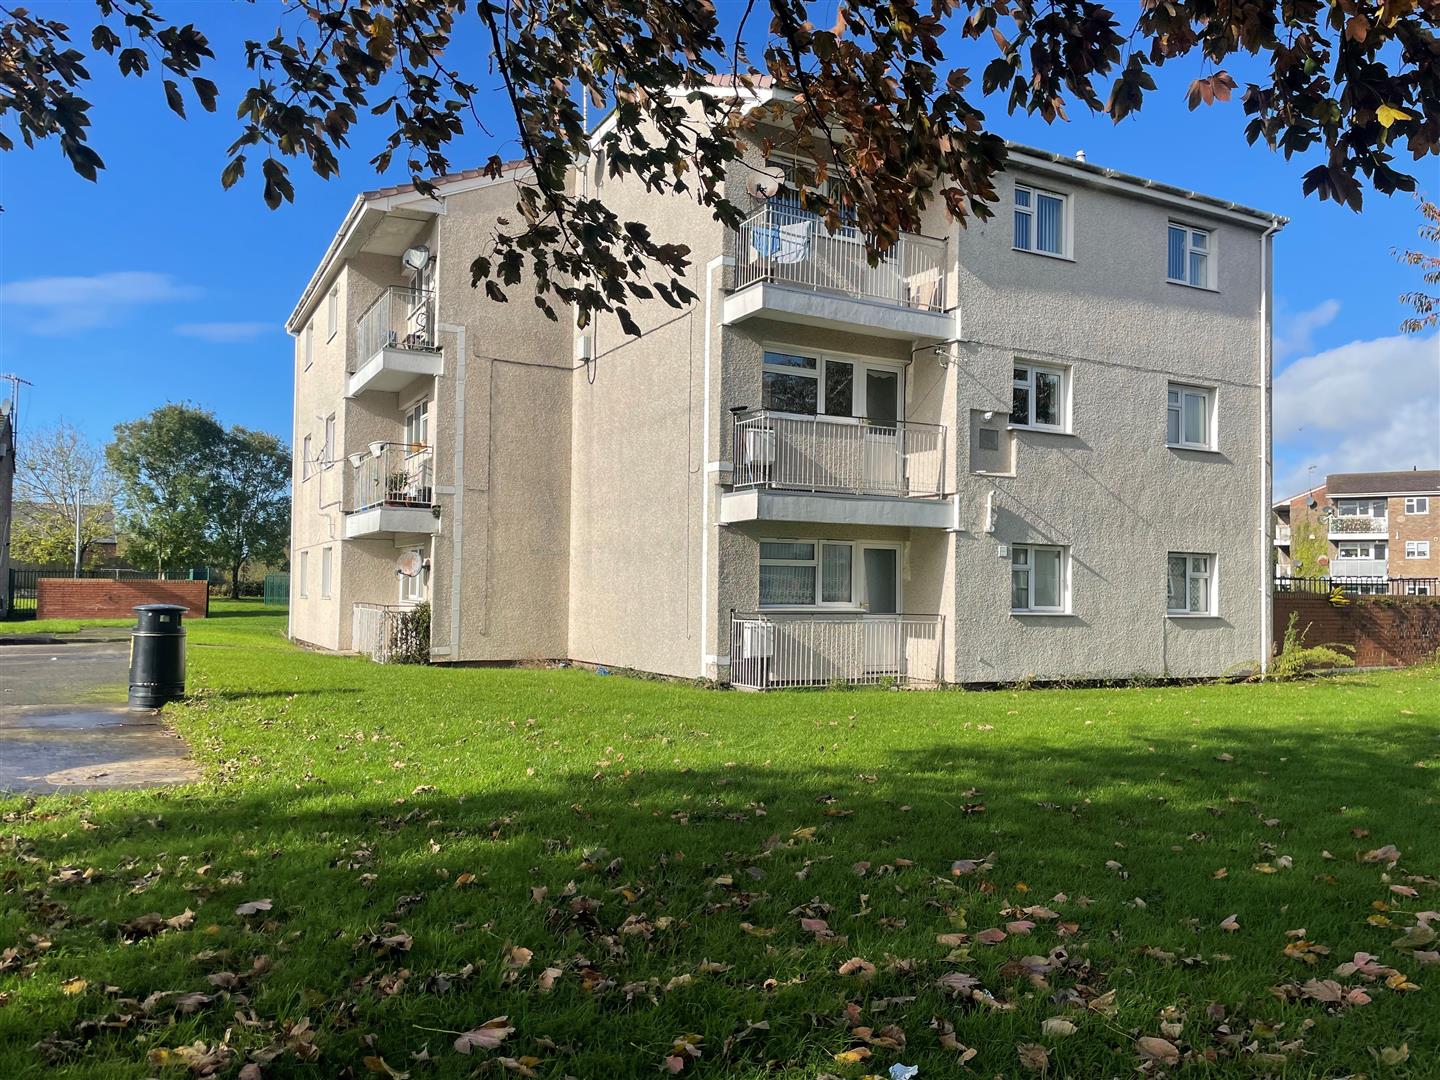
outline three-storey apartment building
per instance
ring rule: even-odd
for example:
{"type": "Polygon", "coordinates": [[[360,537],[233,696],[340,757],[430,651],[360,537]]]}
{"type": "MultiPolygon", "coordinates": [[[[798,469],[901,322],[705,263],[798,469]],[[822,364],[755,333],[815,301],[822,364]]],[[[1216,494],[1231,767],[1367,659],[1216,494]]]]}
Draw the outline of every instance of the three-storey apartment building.
{"type": "Polygon", "coordinates": [[[1360,592],[1368,584],[1383,592],[1388,578],[1406,581],[1405,591],[1430,594],[1440,585],[1440,471],[1414,469],[1407,471],[1331,474],[1320,487],[1275,504],[1277,565],[1282,574],[1325,576],[1355,585],[1360,592]],[[1294,554],[1302,545],[1324,554],[1307,560],[1294,554]]]}
{"type": "Polygon", "coordinates": [[[607,175],[598,154],[581,178],[623,219],[645,219],[660,239],[690,246],[699,300],[680,312],[657,301],[632,305],[638,338],[602,317],[582,334],[523,303],[491,304],[469,285],[468,263],[514,200],[514,178],[446,177],[432,199],[398,186],[358,198],[287,324],[296,338],[296,479],[291,634],[327,649],[367,649],[378,609],[429,599],[433,659],[445,662],[565,658],[763,688],[837,681],[935,683],[1152,675],[1207,676],[1268,656],[1271,555],[1269,473],[1269,251],[1283,218],[1024,147],[1012,147],[993,218],[958,229],[938,206],[875,267],[854,230],[830,231],[797,207],[783,156],[762,157],[760,138],[731,174],[731,197],[751,207],[742,228],[728,231],[699,206],[607,175]]]}

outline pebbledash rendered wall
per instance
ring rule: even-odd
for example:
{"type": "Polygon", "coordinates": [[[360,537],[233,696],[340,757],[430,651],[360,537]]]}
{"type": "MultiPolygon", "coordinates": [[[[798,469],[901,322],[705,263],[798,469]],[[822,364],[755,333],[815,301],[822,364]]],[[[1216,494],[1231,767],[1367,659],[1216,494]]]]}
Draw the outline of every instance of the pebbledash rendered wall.
{"type": "Polygon", "coordinates": [[[156,603],[177,604],[187,608],[185,619],[205,618],[208,614],[208,582],[150,580],[120,581],[96,579],[41,578],[37,584],[37,620],[61,618],[83,619],[132,617],[135,605],[156,603]]]}
{"type": "Polygon", "coordinates": [[[1274,635],[1278,648],[1292,613],[1306,646],[1337,644],[1353,647],[1356,667],[1405,666],[1440,660],[1440,597],[1408,596],[1348,596],[1348,603],[1336,604],[1325,596],[1296,593],[1276,593],[1274,600],[1274,635]]]}

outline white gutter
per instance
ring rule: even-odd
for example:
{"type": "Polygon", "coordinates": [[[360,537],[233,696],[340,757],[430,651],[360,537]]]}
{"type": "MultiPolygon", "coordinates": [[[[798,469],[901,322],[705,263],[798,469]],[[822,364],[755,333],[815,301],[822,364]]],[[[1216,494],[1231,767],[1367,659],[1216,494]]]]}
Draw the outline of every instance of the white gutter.
{"type": "Polygon", "coordinates": [[[1268,672],[1273,648],[1273,557],[1272,520],[1273,485],[1271,473],[1273,462],[1271,439],[1273,376],[1273,308],[1272,291],[1273,261],[1273,235],[1283,228],[1285,221],[1277,218],[1272,220],[1261,236],[1260,338],[1261,438],[1260,454],[1261,478],[1260,519],[1259,523],[1261,644],[1260,669],[1262,675],[1268,672]]]}
{"type": "Polygon", "coordinates": [[[463,533],[466,380],[469,356],[466,350],[466,331],[463,325],[441,323],[436,326],[440,332],[454,334],[456,338],[454,384],[454,402],[453,493],[450,527],[451,540],[449,657],[453,662],[460,659],[463,533]]]}
{"type": "Polygon", "coordinates": [[[714,277],[716,270],[729,264],[733,260],[723,255],[710,260],[706,268],[705,326],[703,355],[702,436],[702,460],[705,464],[702,474],[701,558],[698,575],[700,632],[699,643],[698,676],[702,679],[707,677],[707,664],[711,654],[707,647],[709,639],[709,611],[708,580],[710,541],[709,505],[713,492],[710,478],[711,450],[711,392],[714,277]]]}

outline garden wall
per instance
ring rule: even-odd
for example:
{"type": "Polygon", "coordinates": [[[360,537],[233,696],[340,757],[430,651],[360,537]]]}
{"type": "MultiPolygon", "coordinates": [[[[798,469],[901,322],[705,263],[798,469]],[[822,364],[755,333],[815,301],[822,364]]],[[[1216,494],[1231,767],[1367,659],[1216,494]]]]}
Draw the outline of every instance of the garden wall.
{"type": "Polygon", "coordinates": [[[1298,613],[1297,627],[1305,634],[1306,645],[1343,644],[1355,647],[1355,662],[1358,667],[1404,666],[1436,659],[1440,644],[1440,597],[1382,596],[1350,596],[1348,605],[1334,606],[1328,596],[1277,592],[1274,596],[1274,628],[1276,647],[1280,646],[1291,612],[1298,613]]]}
{"type": "Polygon", "coordinates": [[[179,604],[188,608],[186,619],[203,618],[208,615],[208,583],[204,581],[127,580],[43,578],[37,582],[37,619],[66,618],[91,619],[132,617],[134,605],[149,603],[179,604]]]}

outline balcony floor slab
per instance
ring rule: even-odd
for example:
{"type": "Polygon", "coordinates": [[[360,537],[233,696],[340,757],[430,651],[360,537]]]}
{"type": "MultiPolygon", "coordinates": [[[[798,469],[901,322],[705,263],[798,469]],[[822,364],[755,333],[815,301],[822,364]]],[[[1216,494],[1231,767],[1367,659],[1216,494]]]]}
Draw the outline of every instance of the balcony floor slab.
{"type": "Polygon", "coordinates": [[[403,390],[417,379],[438,377],[443,374],[443,358],[439,352],[386,347],[377,352],[358,366],[355,372],[348,377],[346,395],[353,398],[366,391],[397,392],[403,390]]]}
{"type": "Polygon", "coordinates": [[[345,515],[345,539],[353,539],[405,535],[432,535],[438,532],[439,523],[431,507],[391,506],[373,507],[345,515]]]}
{"type": "Polygon", "coordinates": [[[883,338],[943,341],[955,335],[955,318],[953,314],[804,288],[770,281],[758,281],[738,289],[724,298],[722,324],[737,325],[753,318],[760,317],[801,325],[844,329],[883,338]]]}
{"type": "Polygon", "coordinates": [[[721,524],[741,524],[749,522],[791,522],[842,525],[871,525],[918,528],[950,528],[954,522],[953,500],[751,489],[724,493],[721,499],[719,520],[721,524]]]}

